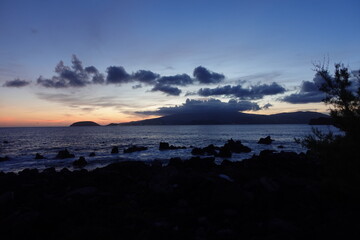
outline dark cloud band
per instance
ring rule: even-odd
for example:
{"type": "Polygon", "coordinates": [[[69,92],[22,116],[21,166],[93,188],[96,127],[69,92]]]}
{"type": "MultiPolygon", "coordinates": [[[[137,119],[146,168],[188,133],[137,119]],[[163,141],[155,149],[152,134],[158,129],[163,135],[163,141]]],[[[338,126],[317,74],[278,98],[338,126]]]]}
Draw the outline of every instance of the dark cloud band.
{"type": "Polygon", "coordinates": [[[324,82],[324,80],[321,76],[321,75],[317,73],[313,79],[313,81],[303,81],[300,87],[300,91],[284,97],[282,100],[283,101],[288,103],[297,104],[315,103],[320,102],[325,98],[325,94],[319,90],[319,89],[324,82]]]}
{"type": "Polygon", "coordinates": [[[197,114],[201,113],[214,114],[219,114],[233,112],[237,112],[251,110],[255,111],[260,109],[259,104],[248,101],[238,101],[233,99],[228,102],[221,102],[220,100],[216,99],[201,100],[187,99],[186,102],[179,106],[169,107],[162,107],[155,111],[136,112],[139,114],[148,115],[161,115],[163,116],[177,114],[197,114]]]}
{"type": "Polygon", "coordinates": [[[248,88],[245,88],[241,85],[232,86],[228,85],[211,89],[209,88],[201,88],[198,92],[199,95],[208,97],[209,96],[221,96],[219,95],[231,96],[236,97],[243,100],[251,100],[260,99],[264,97],[266,95],[274,95],[282,93],[283,93],[287,90],[285,88],[274,82],[271,84],[265,84],[252,86],[248,88]]]}
{"type": "Polygon", "coordinates": [[[218,83],[222,82],[225,78],[226,77],[222,74],[217,73],[209,71],[209,70],[201,66],[200,66],[196,68],[195,67],[193,74],[196,80],[203,84],[211,84],[218,83]]]}
{"type": "Polygon", "coordinates": [[[60,61],[55,68],[57,75],[50,78],[45,78],[41,76],[37,79],[37,84],[47,88],[68,88],[73,87],[77,88],[84,87],[90,84],[100,84],[104,83],[104,76],[93,66],[91,66],[84,68],[81,61],[74,54],[72,57],[72,66],[70,67],[64,65],[63,61],[60,61]]]}
{"type": "Polygon", "coordinates": [[[23,80],[17,79],[13,79],[15,80],[6,81],[3,85],[3,87],[15,87],[17,88],[24,87],[30,84],[30,81],[23,80]]]}

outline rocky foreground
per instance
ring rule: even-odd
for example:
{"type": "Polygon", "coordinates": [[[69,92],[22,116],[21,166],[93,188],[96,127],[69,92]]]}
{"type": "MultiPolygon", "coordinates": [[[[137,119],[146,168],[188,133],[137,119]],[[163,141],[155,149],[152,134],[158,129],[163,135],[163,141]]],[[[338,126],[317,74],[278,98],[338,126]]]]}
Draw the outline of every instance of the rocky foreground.
{"type": "Polygon", "coordinates": [[[82,170],[70,172],[67,168],[59,172],[50,168],[42,172],[27,169],[18,174],[10,173],[0,173],[0,226],[2,239],[292,239],[341,238],[359,233],[359,195],[336,191],[321,177],[322,168],[320,163],[308,155],[282,152],[276,153],[264,150],[260,155],[241,162],[231,162],[226,160],[220,165],[216,165],[213,158],[205,158],[195,157],[185,161],[178,158],[171,159],[166,167],[155,161],[150,165],[140,162],[121,162],[91,171],[82,170]]]}

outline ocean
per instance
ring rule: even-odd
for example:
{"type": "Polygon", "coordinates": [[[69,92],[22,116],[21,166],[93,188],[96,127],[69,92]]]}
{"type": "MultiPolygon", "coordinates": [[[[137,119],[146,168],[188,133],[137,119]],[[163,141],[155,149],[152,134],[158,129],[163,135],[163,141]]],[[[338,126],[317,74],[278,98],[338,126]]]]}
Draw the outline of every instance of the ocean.
{"type": "MultiPolygon", "coordinates": [[[[238,140],[253,150],[249,153],[234,154],[227,160],[240,161],[267,149],[282,151],[307,152],[300,144],[295,143],[294,138],[302,138],[311,133],[311,125],[289,125],[206,125],[128,126],[78,127],[58,127],[0,128],[0,157],[9,156],[9,160],[0,162],[0,171],[8,172],[10,171],[17,172],[27,168],[36,168],[40,170],[54,166],[58,170],[65,167],[73,170],[72,162],[81,156],[85,157],[88,162],[86,169],[90,170],[99,167],[118,161],[137,160],[148,162],[158,160],[166,164],[167,160],[173,157],[179,157],[184,160],[192,157],[191,153],[192,147],[205,147],[211,144],[222,147],[229,139],[238,140]],[[167,150],[159,151],[159,142],[167,142],[171,145],[178,146],[185,146],[187,149],[167,150]],[[55,159],[58,151],[68,149],[70,153],[75,154],[75,158],[65,159],[55,159]],[[123,153],[124,149],[134,145],[148,147],[148,150],[131,153],[123,153]],[[257,144],[258,139],[269,135],[275,140],[271,145],[265,145],[257,144]],[[116,145],[119,149],[119,154],[111,154],[111,149],[116,145]],[[39,160],[34,159],[36,152],[47,158],[39,160]],[[90,152],[95,152],[96,156],[89,157],[90,152]],[[280,144],[285,148],[279,149],[280,144]]],[[[339,130],[332,126],[315,126],[323,132],[331,131],[337,134],[342,134],[339,130]]],[[[222,158],[216,158],[216,163],[221,163],[222,158]]]]}

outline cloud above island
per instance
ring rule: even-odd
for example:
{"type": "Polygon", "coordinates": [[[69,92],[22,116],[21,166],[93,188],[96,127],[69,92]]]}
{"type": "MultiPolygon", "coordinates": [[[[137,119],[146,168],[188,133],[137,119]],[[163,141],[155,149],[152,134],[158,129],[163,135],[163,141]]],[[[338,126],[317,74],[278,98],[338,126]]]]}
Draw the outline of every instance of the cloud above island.
{"type": "Polygon", "coordinates": [[[198,91],[198,95],[207,97],[212,96],[221,96],[221,95],[233,97],[244,100],[251,100],[260,99],[268,95],[274,95],[286,92],[286,89],[275,82],[269,84],[264,84],[254,85],[246,88],[241,85],[232,86],[230,85],[214,88],[202,88],[198,91]]]}
{"type": "Polygon", "coordinates": [[[254,111],[261,110],[260,106],[256,103],[248,101],[240,101],[232,99],[227,102],[223,102],[217,99],[210,98],[212,99],[204,100],[187,99],[186,102],[179,106],[167,107],[162,107],[157,110],[153,111],[142,111],[136,112],[137,114],[148,115],[159,115],[163,116],[177,114],[189,114],[208,113],[212,113],[221,114],[227,112],[233,112],[250,111],[248,110],[254,111]]]}

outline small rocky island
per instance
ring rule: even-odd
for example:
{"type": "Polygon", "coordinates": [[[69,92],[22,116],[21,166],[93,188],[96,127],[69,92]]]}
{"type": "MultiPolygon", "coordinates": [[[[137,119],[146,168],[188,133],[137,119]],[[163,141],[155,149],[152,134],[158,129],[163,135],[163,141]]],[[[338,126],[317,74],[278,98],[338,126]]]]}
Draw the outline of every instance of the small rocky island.
{"type": "Polygon", "coordinates": [[[92,121],[79,121],[81,122],[76,122],[70,125],[70,127],[75,127],[90,126],[102,126],[97,123],[92,121]]]}

